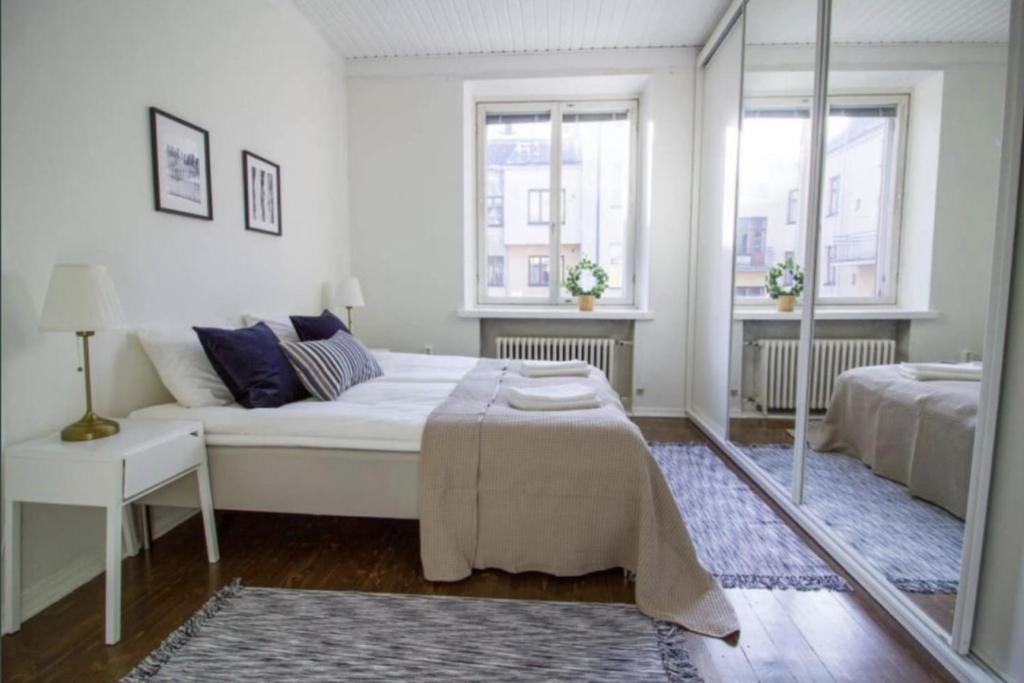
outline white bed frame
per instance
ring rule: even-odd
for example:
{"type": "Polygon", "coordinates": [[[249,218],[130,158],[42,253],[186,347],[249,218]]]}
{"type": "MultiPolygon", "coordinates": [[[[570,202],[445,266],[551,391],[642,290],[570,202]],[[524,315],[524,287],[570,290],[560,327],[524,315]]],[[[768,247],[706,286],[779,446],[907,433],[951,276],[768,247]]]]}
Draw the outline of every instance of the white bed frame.
{"type": "MultiPolygon", "coordinates": [[[[209,469],[215,509],[323,515],[418,519],[417,495],[419,452],[374,451],[362,450],[286,447],[207,446],[209,469]]],[[[186,477],[138,501],[142,504],[181,507],[199,507],[195,484],[190,477],[186,477]]]]}

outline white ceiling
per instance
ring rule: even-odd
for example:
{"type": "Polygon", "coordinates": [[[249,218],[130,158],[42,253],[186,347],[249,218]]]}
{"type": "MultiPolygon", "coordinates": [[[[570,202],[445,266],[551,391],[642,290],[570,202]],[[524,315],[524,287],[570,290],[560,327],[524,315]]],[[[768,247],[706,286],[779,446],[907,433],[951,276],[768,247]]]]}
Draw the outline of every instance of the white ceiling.
{"type": "Polygon", "coordinates": [[[458,54],[546,52],[614,48],[701,46],[730,0],[292,0],[299,10],[317,25],[330,42],[345,58],[395,57],[458,54]]]}
{"type": "MultiPolygon", "coordinates": [[[[730,0],[292,0],[299,10],[325,35],[334,48],[347,59],[436,55],[549,52],[581,50],[695,46],[702,45],[730,0]]],[[[839,43],[924,43],[947,42],[995,43],[1007,41],[1010,0],[833,0],[833,41],[839,43]]],[[[813,42],[816,0],[749,0],[748,42],[758,44],[796,44],[813,42]]]]}
{"type": "MultiPolygon", "coordinates": [[[[849,44],[936,43],[1002,43],[1008,40],[1010,0],[832,0],[832,43],[849,44]]],[[[805,44],[814,42],[817,0],[750,0],[748,7],[747,42],[753,44],[805,44]]]]}

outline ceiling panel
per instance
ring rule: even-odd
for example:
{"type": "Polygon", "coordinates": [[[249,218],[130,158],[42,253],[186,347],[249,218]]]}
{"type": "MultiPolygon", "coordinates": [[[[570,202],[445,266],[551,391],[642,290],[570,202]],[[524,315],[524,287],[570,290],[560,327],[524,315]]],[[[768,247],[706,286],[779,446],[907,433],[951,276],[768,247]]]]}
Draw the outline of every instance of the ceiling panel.
{"type": "Polygon", "coordinates": [[[549,52],[597,49],[695,46],[702,44],[730,0],[292,0],[299,10],[314,23],[345,58],[397,57],[458,54],[549,52]]]}
{"type": "MultiPolygon", "coordinates": [[[[842,44],[951,43],[1002,43],[1008,40],[1010,0],[833,0],[832,42],[842,44]]],[[[817,0],[751,0],[746,40],[752,44],[813,44],[817,0]]]]}
{"type": "MultiPolygon", "coordinates": [[[[464,54],[489,54],[689,46],[702,45],[730,0],[291,0],[324,35],[340,54],[349,59],[464,54]]],[[[1010,0],[834,0],[833,41],[840,43],[933,43],[950,42],[991,43],[1007,41],[1010,0]]],[[[751,0],[747,42],[758,44],[797,44],[813,42],[816,0],[751,0]]]]}

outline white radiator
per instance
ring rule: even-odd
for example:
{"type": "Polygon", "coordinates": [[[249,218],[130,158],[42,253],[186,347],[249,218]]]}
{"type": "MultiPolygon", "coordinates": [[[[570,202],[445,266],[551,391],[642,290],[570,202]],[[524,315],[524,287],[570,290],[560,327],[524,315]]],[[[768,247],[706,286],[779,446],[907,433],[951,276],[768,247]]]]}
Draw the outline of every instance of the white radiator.
{"type": "Polygon", "coordinates": [[[614,376],[614,361],[616,340],[611,338],[538,337],[496,337],[497,358],[532,360],[582,360],[601,369],[611,381],[614,376]]]}
{"type": "MultiPolygon", "coordinates": [[[[836,378],[845,371],[857,367],[892,364],[895,358],[895,341],[890,339],[819,339],[813,341],[811,364],[811,382],[809,396],[809,409],[814,410],[827,410],[833,392],[836,378]]],[[[796,402],[798,339],[762,339],[753,343],[760,351],[760,373],[757,391],[757,403],[765,414],[772,410],[783,411],[795,410],[796,402]]]]}

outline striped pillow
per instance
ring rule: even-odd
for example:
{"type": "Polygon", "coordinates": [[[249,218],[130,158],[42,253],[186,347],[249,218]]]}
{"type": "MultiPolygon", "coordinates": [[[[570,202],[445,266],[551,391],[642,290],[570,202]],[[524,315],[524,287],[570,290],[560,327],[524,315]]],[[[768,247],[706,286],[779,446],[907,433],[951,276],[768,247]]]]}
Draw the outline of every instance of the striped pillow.
{"type": "Polygon", "coordinates": [[[338,331],[330,339],[302,342],[281,342],[280,346],[298,375],[302,383],[313,396],[324,401],[334,400],[350,387],[382,375],[382,369],[370,351],[352,335],[344,331],[338,331]]]}

